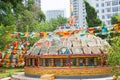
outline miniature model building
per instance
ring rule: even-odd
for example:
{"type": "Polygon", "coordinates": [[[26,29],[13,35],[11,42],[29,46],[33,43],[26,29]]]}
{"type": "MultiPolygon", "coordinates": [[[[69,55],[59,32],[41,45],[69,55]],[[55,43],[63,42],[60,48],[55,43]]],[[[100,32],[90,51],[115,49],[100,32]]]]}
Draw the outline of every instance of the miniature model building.
{"type": "MultiPolygon", "coordinates": [[[[36,73],[31,73],[36,75],[40,74],[39,75],[43,74],[48,73],[47,71],[51,70],[50,73],[54,74],[54,70],[52,69],[57,69],[56,71],[60,72],[59,71],[59,70],[69,68],[70,70],[75,69],[76,69],[77,67],[78,71],[82,72],[78,69],[82,69],[80,68],[84,69],[82,70],[87,69],[83,67],[87,67],[87,66],[91,68],[93,66],[94,66],[105,69],[107,65],[106,62],[107,53],[107,49],[106,47],[110,45],[104,40],[103,40],[100,38],[90,34],[80,37],[82,36],[77,36],[75,37],[71,36],[66,38],[66,37],[59,38],[59,40],[53,37],[53,38],[49,40],[50,39],[44,39],[39,41],[30,49],[25,57],[26,57],[25,62],[26,62],[25,71],[26,74],[29,74],[29,69],[32,70],[31,68],[38,69],[42,70],[41,71],[36,73]],[[44,68],[48,70],[45,72],[44,68]],[[59,46],[58,44],[59,42],[59,46]],[[42,71],[43,70],[43,73],[42,71]]],[[[110,72],[109,69],[106,73],[110,72]]],[[[57,73],[54,75],[58,75],[57,73]]],[[[63,74],[64,76],[64,73],[63,74]]],[[[69,76],[69,73],[68,74],[69,76]]],[[[71,76],[71,73],[70,74],[71,76]]]]}
{"type": "Polygon", "coordinates": [[[73,41],[71,37],[69,37],[64,39],[64,41],[60,40],[59,41],[60,44],[58,46],[57,43],[53,38],[54,42],[46,40],[42,41],[38,41],[28,52],[26,56],[28,61],[27,60],[26,66],[31,66],[37,66],[34,63],[34,65],[33,64],[33,62],[35,63],[36,60],[37,59],[32,60],[34,59],[32,58],[36,56],[40,58],[39,62],[40,60],[41,64],[37,63],[37,65],[42,66],[46,66],[47,67],[52,66],[56,67],[54,66],[68,66],[66,65],[71,64],[71,66],[96,66],[105,65],[105,59],[105,58],[107,54],[107,50],[104,49],[106,49],[105,46],[109,46],[109,45],[106,41],[99,38],[100,37],[96,37],[93,35],[86,35],[88,36],[80,37],[76,37],[75,41],[74,39],[73,41]],[[104,61],[104,65],[103,63],[102,61],[101,63],[101,59],[103,59],[104,61]],[[41,44],[37,45],[38,43],[42,43],[41,44]],[[56,64],[57,62],[58,64],[58,65],[56,64]],[[46,46],[47,45],[49,46],[46,46]],[[68,57],[69,56],[71,57],[68,57]]]}
{"type": "Polygon", "coordinates": [[[49,38],[40,39],[40,41],[36,42],[33,47],[29,50],[25,56],[25,75],[30,76],[39,76],[45,74],[53,74],[57,76],[74,76],[95,75],[99,75],[110,74],[111,72],[111,67],[108,67],[107,63],[106,65],[107,52],[107,48],[109,45],[106,40],[101,39],[100,37],[96,37],[96,36],[90,33],[88,33],[83,35],[80,33],[86,31],[84,30],[80,30],[80,29],[79,25],[77,25],[73,15],[72,14],[72,1],[69,2],[71,2],[70,7],[70,11],[71,15],[69,23],[65,24],[67,25],[62,26],[58,29],[53,32],[57,34],[55,34],[50,36],[47,37],[49,38]]]}

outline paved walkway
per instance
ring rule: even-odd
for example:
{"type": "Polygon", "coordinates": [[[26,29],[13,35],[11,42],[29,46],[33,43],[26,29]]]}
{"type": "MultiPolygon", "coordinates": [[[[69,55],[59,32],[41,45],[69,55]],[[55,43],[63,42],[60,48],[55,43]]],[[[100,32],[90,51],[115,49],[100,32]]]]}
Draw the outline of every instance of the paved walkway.
{"type": "Polygon", "coordinates": [[[7,78],[0,79],[1,80],[10,80],[12,78],[9,77],[5,77],[7,78]]]}
{"type": "MultiPolygon", "coordinates": [[[[40,80],[40,78],[32,78],[25,76],[24,77],[24,72],[20,72],[22,73],[19,73],[15,75],[11,76],[15,78],[20,78],[20,80],[40,80]]],[[[87,79],[54,79],[57,80],[113,80],[112,77],[113,76],[109,77],[101,78],[87,79]]],[[[10,80],[10,77],[8,77],[6,78],[0,79],[1,80],[10,80]]]]}

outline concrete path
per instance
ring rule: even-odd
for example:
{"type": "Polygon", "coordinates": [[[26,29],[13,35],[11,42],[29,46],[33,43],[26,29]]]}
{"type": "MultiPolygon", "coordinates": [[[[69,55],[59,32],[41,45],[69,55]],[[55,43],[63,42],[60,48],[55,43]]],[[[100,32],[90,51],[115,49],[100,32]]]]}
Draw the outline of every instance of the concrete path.
{"type": "Polygon", "coordinates": [[[10,77],[5,77],[7,78],[0,79],[1,80],[10,80],[12,78],[10,77]]]}
{"type": "MultiPolygon", "coordinates": [[[[17,78],[19,78],[21,80],[40,80],[40,78],[32,78],[25,76],[24,77],[24,72],[21,72],[15,75],[12,75],[12,77],[17,78]]],[[[113,76],[109,77],[100,78],[88,79],[54,79],[57,80],[113,80],[112,77],[113,76]]],[[[0,80],[11,80],[13,79],[9,79],[11,78],[9,77],[1,79],[0,80]]]]}

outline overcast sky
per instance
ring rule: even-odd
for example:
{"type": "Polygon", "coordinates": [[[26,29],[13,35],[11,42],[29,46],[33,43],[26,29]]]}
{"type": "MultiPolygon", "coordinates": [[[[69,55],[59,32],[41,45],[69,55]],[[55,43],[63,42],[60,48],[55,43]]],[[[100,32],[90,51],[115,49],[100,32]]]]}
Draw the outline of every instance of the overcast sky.
{"type": "Polygon", "coordinates": [[[48,10],[57,10],[61,9],[59,10],[64,9],[65,11],[65,16],[68,17],[70,16],[69,12],[70,8],[69,10],[70,1],[69,3],[70,0],[41,0],[41,7],[44,13],[48,10]]]}

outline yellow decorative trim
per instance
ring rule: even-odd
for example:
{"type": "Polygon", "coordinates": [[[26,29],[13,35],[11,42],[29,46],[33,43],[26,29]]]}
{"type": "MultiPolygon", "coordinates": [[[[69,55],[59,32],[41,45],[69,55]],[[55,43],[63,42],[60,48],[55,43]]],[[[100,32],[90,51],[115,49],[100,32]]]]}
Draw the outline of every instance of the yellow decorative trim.
{"type": "Polygon", "coordinates": [[[52,68],[25,68],[25,74],[36,75],[52,74],[55,74],[57,76],[85,76],[96,75],[111,74],[111,69],[113,68],[107,67],[101,67],[99,68],[79,68],[81,69],[77,68],[54,68],[56,69],[52,68]]]}
{"type": "MultiPolygon", "coordinates": [[[[43,57],[39,57],[42,58],[68,58],[68,56],[41,56],[43,57]]],[[[86,58],[86,57],[88,58],[91,57],[89,58],[93,57],[91,58],[96,57],[101,57],[99,56],[71,56],[71,58],[86,58]]]]}
{"type": "Polygon", "coordinates": [[[43,57],[39,57],[42,58],[68,58],[68,56],[41,56],[43,57]]]}

